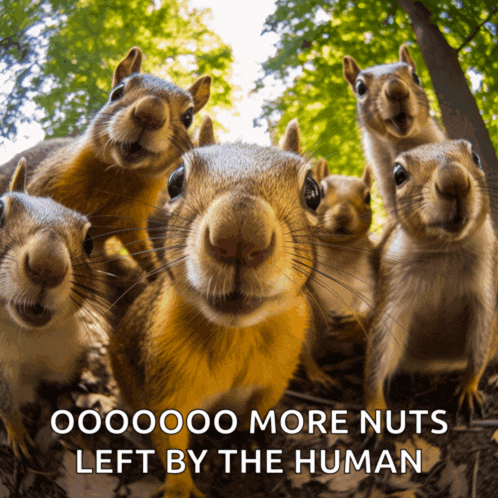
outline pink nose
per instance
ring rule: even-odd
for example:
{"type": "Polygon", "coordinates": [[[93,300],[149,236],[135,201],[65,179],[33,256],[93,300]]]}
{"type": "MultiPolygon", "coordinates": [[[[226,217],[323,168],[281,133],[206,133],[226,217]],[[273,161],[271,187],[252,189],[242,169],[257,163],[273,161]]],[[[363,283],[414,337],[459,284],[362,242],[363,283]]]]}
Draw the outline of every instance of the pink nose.
{"type": "Polygon", "coordinates": [[[401,100],[405,99],[409,96],[410,92],[409,88],[408,88],[404,82],[398,79],[390,79],[387,83],[385,87],[385,92],[387,97],[393,100],[401,100]]]}
{"type": "Polygon", "coordinates": [[[470,180],[464,168],[457,164],[451,164],[437,170],[436,181],[436,192],[442,197],[455,197],[464,198],[469,194],[471,185],[470,184],[470,180]]]}
{"type": "Polygon", "coordinates": [[[253,237],[254,241],[248,240],[240,236],[230,238],[216,237],[212,237],[209,228],[206,232],[207,243],[211,249],[213,257],[220,263],[235,266],[242,266],[252,268],[256,268],[269,258],[273,252],[275,244],[275,234],[274,232],[268,240],[255,240],[260,237],[253,237]]]}
{"type": "Polygon", "coordinates": [[[26,276],[35,284],[47,287],[56,287],[62,282],[68,270],[69,260],[67,249],[65,244],[57,234],[48,232],[40,232],[35,239],[31,241],[24,259],[24,268],[26,276]]]}
{"type": "Polygon", "coordinates": [[[164,126],[166,119],[166,109],[164,104],[160,99],[150,96],[152,97],[145,97],[137,102],[133,114],[133,118],[137,125],[147,130],[158,130],[164,126]]]}

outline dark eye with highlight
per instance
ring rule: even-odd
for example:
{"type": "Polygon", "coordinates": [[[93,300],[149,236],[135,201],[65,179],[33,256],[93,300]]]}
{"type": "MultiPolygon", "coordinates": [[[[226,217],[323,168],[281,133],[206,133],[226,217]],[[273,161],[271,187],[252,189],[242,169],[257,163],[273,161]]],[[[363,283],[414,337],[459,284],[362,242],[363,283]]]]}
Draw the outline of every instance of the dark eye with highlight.
{"type": "Polygon", "coordinates": [[[110,94],[110,101],[113,102],[120,99],[124,94],[124,84],[122,83],[113,89],[110,94]]]}
{"type": "Polygon", "coordinates": [[[179,196],[183,191],[184,182],[185,178],[185,168],[183,164],[173,172],[170,177],[168,183],[167,187],[170,198],[172,200],[179,196]]]}
{"type": "Polygon", "coordinates": [[[482,169],[482,167],[479,155],[474,151],[472,149],[472,157],[475,164],[478,168],[482,169]]]}
{"type": "Polygon", "coordinates": [[[369,191],[366,195],[364,200],[365,204],[369,205],[371,201],[371,195],[369,191]]]}
{"type": "Polygon", "coordinates": [[[193,114],[192,109],[189,109],[182,115],[181,120],[185,127],[188,129],[192,123],[193,119],[193,114]]]}
{"type": "Polygon", "coordinates": [[[367,87],[365,83],[361,80],[356,83],[356,91],[359,96],[363,96],[367,91],[367,87]]]}
{"type": "Polygon", "coordinates": [[[404,168],[400,163],[396,163],[394,169],[393,175],[395,184],[398,187],[405,183],[408,178],[408,174],[404,168]]]}
{"type": "Polygon", "coordinates": [[[414,72],[412,72],[412,76],[413,80],[417,85],[421,85],[421,81],[418,75],[414,72]]]}
{"type": "Polygon", "coordinates": [[[321,191],[320,187],[317,182],[313,179],[311,175],[308,175],[306,178],[304,188],[304,200],[307,207],[315,212],[320,203],[321,199],[321,191]]]}
{"type": "Polygon", "coordinates": [[[94,244],[93,239],[88,231],[84,240],[83,245],[83,249],[87,255],[88,256],[90,256],[93,250],[93,248],[94,244]]]}

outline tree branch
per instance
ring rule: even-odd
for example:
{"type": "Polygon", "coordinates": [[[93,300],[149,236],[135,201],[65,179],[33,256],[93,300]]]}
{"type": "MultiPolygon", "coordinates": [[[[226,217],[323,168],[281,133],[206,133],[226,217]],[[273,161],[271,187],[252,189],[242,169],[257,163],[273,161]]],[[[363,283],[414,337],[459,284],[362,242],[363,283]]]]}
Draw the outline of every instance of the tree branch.
{"type": "Polygon", "coordinates": [[[460,47],[457,49],[457,53],[458,53],[476,36],[480,30],[483,25],[488,22],[495,13],[498,12],[498,7],[495,7],[492,11],[482,23],[476,27],[473,33],[467,37],[460,47]]]}

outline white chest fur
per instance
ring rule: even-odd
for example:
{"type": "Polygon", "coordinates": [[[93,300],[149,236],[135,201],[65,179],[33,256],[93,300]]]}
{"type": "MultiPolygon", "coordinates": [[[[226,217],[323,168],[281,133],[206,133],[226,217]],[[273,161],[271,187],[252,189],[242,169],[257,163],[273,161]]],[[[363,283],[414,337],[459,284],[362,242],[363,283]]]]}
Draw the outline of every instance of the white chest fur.
{"type": "Polygon", "coordinates": [[[23,329],[13,322],[4,308],[0,308],[0,379],[10,387],[15,405],[33,401],[34,392],[40,380],[61,383],[66,382],[74,373],[74,364],[79,358],[83,350],[82,329],[74,315],[55,326],[44,330],[32,331],[23,329]]]}

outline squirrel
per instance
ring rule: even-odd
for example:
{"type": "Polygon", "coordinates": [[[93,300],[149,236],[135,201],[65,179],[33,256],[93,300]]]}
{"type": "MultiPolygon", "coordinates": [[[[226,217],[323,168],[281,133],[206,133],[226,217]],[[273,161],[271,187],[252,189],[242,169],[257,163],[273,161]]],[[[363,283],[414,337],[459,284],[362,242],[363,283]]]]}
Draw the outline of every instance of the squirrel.
{"type": "Polygon", "coordinates": [[[109,100],[97,114],[83,135],[72,140],[42,161],[35,170],[27,188],[31,195],[48,196],[69,208],[85,213],[92,223],[92,234],[97,249],[102,250],[107,239],[113,235],[119,238],[145,272],[156,269],[159,264],[146,230],[146,219],[153,210],[158,194],[166,183],[170,171],[177,165],[182,153],[193,146],[187,132],[195,114],[207,103],[210,94],[211,76],[202,76],[186,91],[173,84],[149,74],[141,74],[142,52],[135,46],[118,65],[114,72],[109,100]]]}
{"type": "Polygon", "coordinates": [[[314,169],[314,175],[322,190],[322,199],[317,210],[319,221],[315,229],[316,241],[316,260],[315,271],[310,281],[310,302],[313,313],[313,322],[308,335],[304,360],[306,372],[310,380],[331,386],[333,382],[329,376],[324,374],[314,359],[323,356],[337,346],[342,351],[347,343],[364,341],[374,313],[376,277],[372,259],[374,244],[369,237],[369,230],[372,219],[372,211],[370,205],[371,171],[367,165],[361,178],[342,175],[331,175],[326,161],[322,159],[314,169]]]}
{"type": "Polygon", "coordinates": [[[401,368],[408,371],[465,371],[459,389],[458,412],[470,420],[475,412],[482,415],[483,396],[477,387],[486,366],[496,323],[493,327],[496,298],[496,241],[490,215],[490,206],[485,177],[478,157],[467,140],[451,140],[439,143],[423,145],[401,154],[396,158],[393,173],[398,211],[397,220],[389,226],[377,248],[376,260],[378,269],[377,308],[369,334],[365,372],[366,408],[373,417],[376,409],[385,410],[384,383],[401,368]]]}
{"type": "Polygon", "coordinates": [[[316,237],[316,270],[310,282],[311,300],[314,322],[309,338],[312,357],[327,351],[327,338],[351,339],[362,343],[374,314],[376,278],[375,271],[372,259],[374,248],[374,244],[369,237],[369,230],[372,220],[372,211],[370,205],[371,173],[367,165],[361,178],[342,175],[331,175],[324,159],[315,167],[314,174],[322,190],[322,199],[317,210],[319,221],[315,229],[316,237]]]}
{"type": "MultiPolygon", "coordinates": [[[[299,155],[299,129],[295,119],[287,127],[281,147],[264,147],[242,143],[213,145],[193,149],[184,155],[182,166],[173,172],[168,183],[170,218],[167,227],[164,257],[167,262],[157,280],[147,286],[134,302],[111,338],[109,348],[111,364],[124,399],[134,410],[149,409],[158,417],[166,409],[176,409],[185,417],[194,409],[230,408],[237,413],[240,427],[248,427],[250,411],[256,409],[263,416],[278,402],[298,366],[310,319],[310,311],[304,289],[314,268],[314,253],[311,230],[318,220],[316,210],[320,202],[320,188],[312,177],[308,159],[299,155]]],[[[193,482],[190,470],[178,474],[170,474],[161,490],[165,495],[186,498],[192,493],[201,496],[193,482]]],[[[159,430],[152,433],[153,443],[164,464],[168,447],[186,451],[188,444],[188,433],[185,426],[179,433],[170,436],[159,430]]]]}
{"type": "MultiPolygon", "coordinates": [[[[156,205],[156,207],[149,216],[147,222],[147,229],[152,243],[158,254],[160,261],[162,252],[161,249],[164,245],[165,239],[165,235],[167,231],[167,223],[170,216],[168,205],[169,198],[167,186],[160,191],[156,205]]],[[[205,115],[202,120],[200,126],[194,130],[192,141],[194,147],[203,147],[216,144],[213,122],[209,115],[205,115]]]]}
{"type": "Polygon", "coordinates": [[[419,77],[416,72],[416,66],[406,46],[402,45],[399,50],[399,62],[374,66],[362,70],[351,56],[345,56],[343,60],[343,75],[350,86],[357,100],[357,116],[362,135],[362,144],[367,161],[373,172],[389,218],[392,219],[395,213],[395,187],[392,176],[392,171],[395,158],[401,153],[423,144],[445,141],[447,137],[435,117],[431,116],[429,103],[419,77]]]}
{"type": "Polygon", "coordinates": [[[86,353],[91,344],[91,334],[86,324],[88,315],[99,315],[99,323],[105,333],[103,291],[98,284],[100,280],[95,267],[90,260],[94,242],[89,233],[90,223],[86,217],[59,204],[49,198],[38,198],[25,193],[26,161],[21,159],[12,179],[9,190],[0,197],[0,412],[16,456],[23,455],[32,461],[29,450],[33,444],[22,421],[21,410],[22,405],[33,402],[41,383],[68,385],[77,380],[84,366],[86,353]]]}

